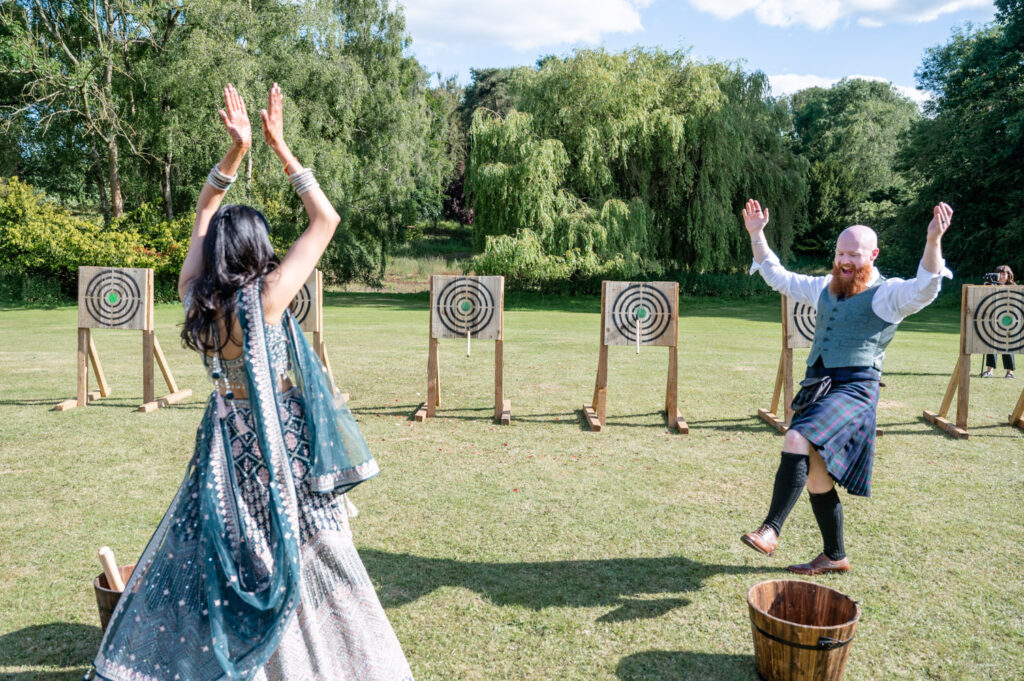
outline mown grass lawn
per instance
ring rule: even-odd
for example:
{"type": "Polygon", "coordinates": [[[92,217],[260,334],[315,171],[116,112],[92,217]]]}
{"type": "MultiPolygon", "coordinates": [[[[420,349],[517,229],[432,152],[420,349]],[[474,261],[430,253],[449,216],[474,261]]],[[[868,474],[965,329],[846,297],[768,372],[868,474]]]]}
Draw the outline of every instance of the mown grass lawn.
{"type": "MultiPolygon", "coordinates": [[[[384,471],[351,495],[363,513],[353,521],[356,541],[418,680],[668,680],[756,678],[745,593],[755,582],[785,576],[784,565],[810,559],[820,551],[820,539],[806,500],[795,507],[775,558],[756,555],[738,541],[765,513],[782,439],[753,416],[769,402],[780,345],[777,299],[733,303],[682,300],[680,395],[690,436],[669,433],[661,414],[667,359],[664,349],[611,348],[608,429],[597,435],[581,427],[579,409],[592,390],[597,360],[599,299],[511,297],[506,312],[506,396],[512,399],[513,426],[491,423],[493,344],[445,343],[441,347],[442,406],[438,418],[419,425],[408,420],[425,393],[428,300],[422,295],[343,294],[330,296],[325,311],[328,347],[336,374],[384,471]]],[[[860,601],[864,616],[853,645],[846,679],[1024,679],[1024,511],[1024,434],[1005,424],[1024,381],[972,379],[970,441],[954,441],[921,421],[921,410],[937,408],[957,355],[958,310],[932,308],[905,322],[888,352],[872,499],[843,497],[852,574],[819,579],[860,601]]],[[[132,410],[141,400],[141,338],[137,332],[96,331],[96,342],[114,394],[96,405],[59,414],[50,407],[75,393],[75,309],[0,311],[0,680],[79,679],[101,638],[90,579],[99,572],[95,550],[107,543],[124,563],[134,561],[165,511],[184,473],[209,387],[199,362],[176,341],[180,307],[157,308],[158,334],[180,385],[196,391],[193,400],[145,416],[132,410]]]]}

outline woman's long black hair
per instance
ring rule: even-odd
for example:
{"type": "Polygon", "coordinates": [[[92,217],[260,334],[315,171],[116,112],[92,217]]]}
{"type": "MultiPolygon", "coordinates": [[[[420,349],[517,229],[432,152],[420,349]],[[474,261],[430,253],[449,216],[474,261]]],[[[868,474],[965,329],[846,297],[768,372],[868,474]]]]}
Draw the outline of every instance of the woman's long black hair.
{"type": "MultiPolygon", "coordinates": [[[[181,334],[183,346],[204,353],[219,352],[230,338],[220,338],[220,328],[226,329],[229,337],[234,324],[236,291],[276,269],[280,262],[269,240],[269,226],[261,213],[250,207],[242,205],[227,205],[221,207],[211,219],[203,245],[203,271],[191,284],[191,302],[181,334]],[[223,328],[217,323],[222,320],[223,328]]],[[[241,344],[241,339],[235,339],[236,344],[241,344]]]]}

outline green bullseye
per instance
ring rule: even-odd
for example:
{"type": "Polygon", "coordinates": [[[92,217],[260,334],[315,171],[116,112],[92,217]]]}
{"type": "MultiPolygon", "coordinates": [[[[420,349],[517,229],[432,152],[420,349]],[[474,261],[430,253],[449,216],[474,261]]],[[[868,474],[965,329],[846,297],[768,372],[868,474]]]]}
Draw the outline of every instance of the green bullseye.
{"type": "Polygon", "coordinates": [[[650,313],[646,308],[641,306],[637,308],[635,312],[637,319],[642,320],[647,318],[650,313]]]}
{"type": "Polygon", "coordinates": [[[460,309],[464,312],[468,312],[471,310],[472,306],[470,302],[468,301],[463,301],[460,305],[460,309]]]}
{"type": "Polygon", "coordinates": [[[1013,323],[1013,317],[1007,314],[1000,318],[1000,322],[1002,326],[1009,328],[1013,323]]]}
{"type": "Polygon", "coordinates": [[[119,295],[114,292],[109,292],[106,298],[109,304],[114,305],[118,303],[120,299],[119,295]]]}

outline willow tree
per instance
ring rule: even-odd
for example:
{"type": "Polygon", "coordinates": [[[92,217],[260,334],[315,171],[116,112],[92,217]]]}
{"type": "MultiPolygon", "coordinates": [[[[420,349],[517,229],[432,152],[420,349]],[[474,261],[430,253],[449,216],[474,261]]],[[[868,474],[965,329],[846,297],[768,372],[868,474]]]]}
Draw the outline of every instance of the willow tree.
{"type": "Polygon", "coordinates": [[[702,271],[738,268],[750,255],[737,219],[744,199],[755,194],[772,207],[778,227],[773,233],[777,248],[785,255],[792,240],[792,226],[805,201],[804,165],[795,155],[787,138],[787,110],[767,97],[764,75],[746,73],[719,63],[697,63],[681,53],[637,49],[617,54],[582,49],[566,59],[548,58],[534,71],[517,72],[516,99],[523,112],[488,121],[478,116],[472,129],[471,180],[479,241],[492,234],[514,235],[523,228],[538,229],[551,255],[569,248],[588,250],[606,259],[625,254],[670,267],[702,271]]]}

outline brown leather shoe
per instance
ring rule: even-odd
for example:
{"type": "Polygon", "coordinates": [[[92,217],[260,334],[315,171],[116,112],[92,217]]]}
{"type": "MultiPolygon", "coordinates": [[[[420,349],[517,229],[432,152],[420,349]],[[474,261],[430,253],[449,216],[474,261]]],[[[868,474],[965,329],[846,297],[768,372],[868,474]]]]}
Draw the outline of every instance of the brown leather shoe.
{"type": "Polygon", "coordinates": [[[828,573],[842,573],[851,571],[851,566],[848,556],[836,561],[831,559],[823,553],[809,563],[793,565],[788,566],[787,570],[796,574],[812,576],[828,573]]]}
{"type": "Polygon", "coordinates": [[[740,538],[742,542],[756,551],[769,556],[773,555],[778,545],[778,536],[773,528],[764,524],[753,532],[745,534],[740,538]]]}

